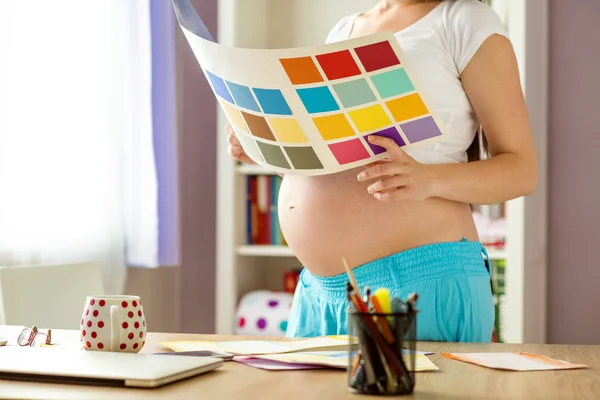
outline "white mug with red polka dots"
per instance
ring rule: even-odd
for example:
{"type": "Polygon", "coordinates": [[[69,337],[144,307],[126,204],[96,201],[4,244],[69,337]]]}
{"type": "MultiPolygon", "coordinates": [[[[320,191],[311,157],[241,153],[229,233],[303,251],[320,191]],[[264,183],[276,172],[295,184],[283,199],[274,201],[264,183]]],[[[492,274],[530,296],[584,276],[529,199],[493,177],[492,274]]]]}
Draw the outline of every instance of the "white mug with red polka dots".
{"type": "Polygon", "coordinates": [[[102,296],[88,296],[84,308],[80,326],[81,341],[84,349],[94,351],[139,352],[145,344],[146,332],[146,322],[141,299],[137,296],[102,295],[102,296]]]}

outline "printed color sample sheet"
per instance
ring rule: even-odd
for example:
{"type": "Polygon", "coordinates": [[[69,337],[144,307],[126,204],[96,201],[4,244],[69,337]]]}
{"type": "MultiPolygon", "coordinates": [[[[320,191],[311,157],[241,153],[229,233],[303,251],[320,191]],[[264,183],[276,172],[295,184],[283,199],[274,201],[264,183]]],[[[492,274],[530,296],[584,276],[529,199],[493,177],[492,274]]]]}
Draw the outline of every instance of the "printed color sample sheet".
{"type": "Polygon", "coordinates": [[[381,33],[341,42],[296,49],[251,49],[230,47],[207,40],[187,30],[180,17],[180,25],[221,107],[233,128],[247,155],[258,164],[280,173],[318,175],[334,173],[365,165],[387,157],[385,149],[367,142],[368,135],[379,135],[391,138],[401,147],[406,148],[443,138],[444,129],[417,81],[402,50],[391,32],[381,33]]]}

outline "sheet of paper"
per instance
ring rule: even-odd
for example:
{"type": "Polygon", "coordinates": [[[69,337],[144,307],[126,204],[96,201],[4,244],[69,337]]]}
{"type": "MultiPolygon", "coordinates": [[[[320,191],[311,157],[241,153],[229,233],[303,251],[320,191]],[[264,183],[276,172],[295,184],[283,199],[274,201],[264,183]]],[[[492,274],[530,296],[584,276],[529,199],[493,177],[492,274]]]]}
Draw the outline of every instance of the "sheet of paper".
{"type": "MultiPolygon", "coordinates": [[[[334,173],[362,166],[387,157],[386,150],[367,141],[372,134],[391,138],[401,147],[406,149],[437,141],[447,135],[446,130],[413,71],[408,60],[391,31],[345,41],[293,49],[257,49],[239,48],[218,44],[195,33],[187,20],[178,16],[181,28],[216,98],[248,156],[258,164],[276,172],[287,174],[320,175],[334,173]]],[[[180,7],[189,0],[175,0],[180,7]]]]}
{"type": "Polygon", "coordinates": [[[236,356],[232,359],[235,361],[256,368],[274,371],[302,370],[326,369],[328,367],[318,365],[296,364],[287,363],[265,359],[257,358],[250,356],[236,356]]]}
{"type": "Polygon", "coordinates": [[[553,359],[545,356],[521,352],[512,353],[510,352],[502,353],[442,353],[443,357],[474,364],[490,368],[517,371],[555,370],[564,369],[569,369],[586,368],[586,365],[574,364],[565,361],[553,359]]]}
{"type": "MultiPolygon", "coordinates": [[[[339,350],[348,348],[350,341],[349,336],[330,336],[307,339],[284,341],[264,341],[258,340],[252,341],[235,341],[221,342],[199,341],[180,341],[164,342],[160,344],[174,351],[188,351],[205,350],[222,351],[236,355],[246,355],[273,354],[293,352],[308,350],[339,350]]],[[[356,343],[356,338],[352,338],[352,342],[356,343]]]]}
{"type": "MultiPolygon", "coordinates": [[[[349,366],[348,356],[348,352],[301,352],[297,353],[290,353],[278,354],[260,355],[254,356],[257,358],[293,364],[305,364],[320,365],[334,368],[345,369],[349,366]]],[[[426,355],[417,353],[415,355],[415,372],[435,371],[439,369],[426,355]]],[[[407,367],[411,367],[406,359],[407,367]]],[[[404,357],[407,357],[407,352],[404,357]]]]}

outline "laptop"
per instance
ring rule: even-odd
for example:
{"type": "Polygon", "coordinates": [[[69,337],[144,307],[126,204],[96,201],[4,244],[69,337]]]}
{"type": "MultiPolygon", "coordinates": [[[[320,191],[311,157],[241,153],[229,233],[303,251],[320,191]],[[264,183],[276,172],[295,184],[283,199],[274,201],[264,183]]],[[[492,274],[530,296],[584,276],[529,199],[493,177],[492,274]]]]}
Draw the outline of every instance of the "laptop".
{"type": "Polygon", "coordinates": [[[206,357],[147,354],[119,353],[115,352],[98,352],[79,350],[75,351],[60,349],[55,349],[7,346],[0,348],[0,379],[34,381],[38,382],[147,388],[157,387],[215,370],[223,365],[223,360],[218,358],[206,357]]]}

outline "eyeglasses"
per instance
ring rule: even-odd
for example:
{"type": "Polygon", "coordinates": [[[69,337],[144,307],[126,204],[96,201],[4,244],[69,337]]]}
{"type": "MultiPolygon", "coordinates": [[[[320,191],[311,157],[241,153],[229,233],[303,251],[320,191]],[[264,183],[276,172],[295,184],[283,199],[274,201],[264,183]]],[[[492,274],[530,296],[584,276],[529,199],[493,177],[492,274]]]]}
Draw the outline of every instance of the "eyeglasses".
{"type": "Polygon", "coordinates": [[[38,347],[43,344],[50,345],[51,343],[51,330],[48,330],[47,333],[40,332],[36,326],[31,327],[33,328],[24,328],[20,334],[17,340],[18,345],[25,346],[38,347]]]}

